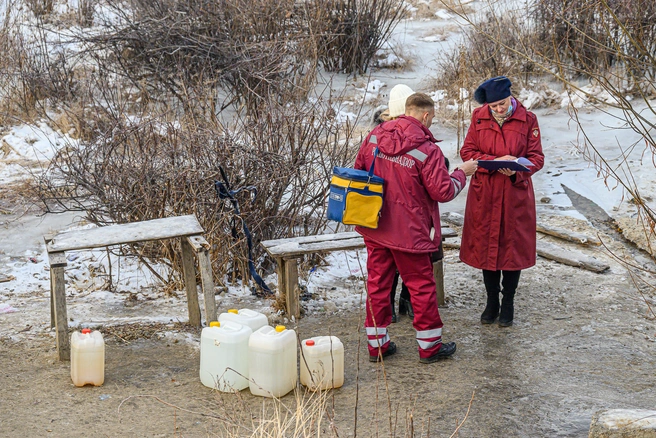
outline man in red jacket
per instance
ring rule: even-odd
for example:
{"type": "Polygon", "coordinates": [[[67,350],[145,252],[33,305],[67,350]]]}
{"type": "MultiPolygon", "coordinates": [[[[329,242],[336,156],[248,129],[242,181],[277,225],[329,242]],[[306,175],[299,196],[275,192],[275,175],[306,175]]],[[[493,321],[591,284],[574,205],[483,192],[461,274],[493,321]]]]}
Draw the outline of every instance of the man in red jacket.
{"type": "Polygon", "coordinates": [[[455,198],[466,185],[466,177],[476,171],[477,163],[472,160],[466,162],[449,175],[443,154],[429,129],[434,117],[434,103],[430,97],[422,93],[415,93],[406,100],[405,115],[377,126],[365,139],[356,158],[355,169],[370,169],[376,147],[379,151],[375,166],[375,174],[385,179],[383,204],[378,229],[355,227],[363,237],[367,248],[368,290],[365,325],[371,362],[376,362],[396,352],[396,346],[390,339],[387,329],[391,322],[390,290],[397,268],[410,292],[414,313],[414,325],[421,363],[431,363],[453,354],[456,349],[455,342],[442,344],[442,323],[437,305],[436,290],[430,254],[438,250],[442,238],[438,202],[448,202],[455,198]]]}

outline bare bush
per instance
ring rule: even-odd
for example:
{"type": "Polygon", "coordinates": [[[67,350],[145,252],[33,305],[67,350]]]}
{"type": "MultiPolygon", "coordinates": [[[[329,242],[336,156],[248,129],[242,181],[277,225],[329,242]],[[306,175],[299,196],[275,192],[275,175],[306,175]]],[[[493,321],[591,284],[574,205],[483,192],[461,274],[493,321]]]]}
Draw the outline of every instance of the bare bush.
{"type": "Polygon", "coordinates": [[[74,58],[69,57],[69,52],[65,49],[52,51],[50,38],[53,34],[44,27],[42,23],[32,26],[27,26],[22,21],[20,12],[9,5],[0,30],[0,48],[3,54],[0,61],[0,114],[5,119],[11,119],[12,123],[27,122],[45,116],[50,108],[57,107],[59,103],[75,100],[79,84],[79,79],[74,58]]]}
{"type": "MultiPolygon", "coordinates": [[[[324,210],[331,167],[353,162],[349,147],[353,126],[340,120],[330,98],[313,98],[318,64],[318,23],[309,5],[289,0],[238,0],[178,2],[174,0],[134,0],[130,4],[109,0],[112,18],[103,32],[80,31],[73,42],[84,49],[77,54],[50,51],[44,28],[37,45],[44,56],[31,58],[33,46],[20,51],[33,64],[17,64],[13,78],[29,85],[32,105],[54,125],[75,139],[58,153],[45,173],[37,177],[35,190],[49,212],[83,211],[90,222],[100,225],[145,220],[194,212],[206,229],[218,284],[224,284],[247,277],[247,245],[231,206],[219,200],[213,186],[224,168],[233,187],[254,186],[258,194],[254,201],[240,194],[241,214],[255,237],[256,263],[262,264],[259,240],[317,233],[325,227],[324,210]]],[[[139,254],[181,268],[175,243],[157,243],[131,249],[139,254]]],[[[59,34],[63,41],[73,41],[68,34],[59,34]]],[[[381,37],[371,27],[373,37],[381,37]]]]}
{"type": "Polygon", "coordinates": [[[561,0],[537,0],[531,3],[529,8],[522,7],[500,11],[489,1],[486,13],[481,17],[473,16],[448,5],[445,0],[441,0],[445,6],[472,25],[472,29],[466,32],[462,43],[455,52],[447,55],[442,65],[444,72],[438,80],[443,83],[463,83],[467,76],[477,77],[474,84],[483,79],[501,74],[525,81],[532,77],[556,74],[565,79],[605,76],[615,84],[630,92],[638,89],[653,89],[654,70],[653,66],[656,53],[656,3],[650,0],[609,1],[605,0],[572,0],[565,2],[561,0]]]}
{"type": "Polygon", "coordinates": [[[536,37],[531,29],[522,18],[525,11],[519,10],[511,10],[501,13],[490,11],[474,22],[475,26],[464,31],[461,42],[452,52],[442,53],[438,60],[439,73],[435,81],[447,90],[447,95],[452,98],[459,95],[459,89],[472,90],[485,79],[501,75],[512,77],[515,83],[525,82],[536,73],[536,67],[531,57],[536,47],[536,37]],[[503,46],[497,42],[503,40],[503,46]]]}
{"type": "MultiPolygon", "coordinates": [[[[88,142],[69,145],[54,158],[49,169],[38,181],[40,197],[51,212],[73,210],[85,211],[89,220],[95,224],[122,223],[190,213],[197,215],[211,244],[214,271],[220,284],[247,277],[247,247],[231,206],[219,200],[214,189],[214,180],[222,180],[220,166],[224,169],[233,188],[255,186],[258,196],[253,200],[244,194],[239,198],[242,216],[251,229],[255,244],[264,239],[316,233],[325,226],[324,211],[330,173],[333,165],[342,165],[351,160],[347,146],[351,125],[336,123],[331,105],[321,98],[313,103],[281,104],[273,102],[261,107],[258,118],[239,117],[230,126],[206,121],[198,124],[192,119],[179,123],[169,119],[164,114],[136,120],[125,113],[116,113],[109,109],[117,106],[98,107],[97,112],[83,116],[97,119],[93,124],[104,132],[88,142]]],[[[174,268],[181,268],[177,249],[169,242],[154,244],[141,250],[142,255],[171,261],[174,268]]],[[[262,254],[256,244],[255,258],[262,254]]]]}
{"type": "Polygon", "coordinates": [[[318,50],[319,58],[323,65],[328,71],[360,74],[365,73],[376,53],[388,39],[403,14],[403,2],[396,0],[313,0],[310,4],[311,11],[310,16],[318,31],[318,50]]]}
{"type": "Polygon", "coordinates": [[[53,10],[53,0],[26,0],[26,4],[33,14],[38,17],[50,14],[53,10]]]}
{"type": "Polygon", "coordinates": [[[547,44],[543,45],[545,59],[556,59],[574,73],[586,76],[595,72],[606,72],[630,58],[635,70],[630,73],[634,76],[646,76],[653,80],[655,72],[651,63],[656,52],[656,3],[650,0],[629,0],[619,1],[597,0],[572,0],[564,3],[560,0],[536,0],[531,11],[532,18],[540,26],[535,26],[537,34],[547,44]]]}
{"type": "Polygon", "coordinates": [[[180,2],[173,0],[133,0],[127,9],[122,2],[110,1],[110,7],[121,19],[106,23],[106,31],[99,35],[80,35],[80,38],[92,46],[95,53],[109,53],[110,57],[98,58],[98,62],[108,71],[116,71],[156,99],[174,98],[187,112],[193,99],[206,99],[207,115],[216,114],[231,103],[243,105],[254,112],[260,103],[270,98],[291,100],[307,95],[313,84],[315,64],[308,61],[308,55],[315,52],[307,48],[308,36],[298,22],[299,18],[294,13],[294,0],[225,0],[221,1],[199,0],[180,2]],[[228,95],[224,102],[217,102],[219,89],[228,95]],[[205,90],[214,90],[209,95],[205,90]]]}

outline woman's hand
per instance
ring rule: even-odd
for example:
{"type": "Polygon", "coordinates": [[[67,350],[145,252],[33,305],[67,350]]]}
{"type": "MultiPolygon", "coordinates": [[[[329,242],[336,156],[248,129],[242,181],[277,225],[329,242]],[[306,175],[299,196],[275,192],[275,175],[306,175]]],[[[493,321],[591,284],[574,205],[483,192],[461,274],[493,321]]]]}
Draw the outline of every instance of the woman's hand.
{"type": "MultiPolygon", "coordinates": [[[[510,169],[499,169],[498,172],[506,176],[511,176],[515,174],[516,172],[510,169]]],[[[499,160],[510,161],[515,160],[518,158],[511,155],[506,155],[504,156],[495,158],[495,160],[499,160]]]]}

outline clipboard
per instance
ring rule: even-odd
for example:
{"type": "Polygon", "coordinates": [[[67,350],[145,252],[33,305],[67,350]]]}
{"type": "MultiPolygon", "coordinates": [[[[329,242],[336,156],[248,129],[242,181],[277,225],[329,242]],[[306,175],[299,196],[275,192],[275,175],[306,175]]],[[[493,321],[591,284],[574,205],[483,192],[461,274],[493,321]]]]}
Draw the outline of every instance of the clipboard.
{"type": "Polygon", "coordinates": [[[478,160],[478,165],[483,168],[490,170],[508,169],[516,171],[521,171],[523,172],[530,171],[530,167],[535,165],[529,161],[529,160],[523,157],[520,157],[515,160],[478,160]]]}

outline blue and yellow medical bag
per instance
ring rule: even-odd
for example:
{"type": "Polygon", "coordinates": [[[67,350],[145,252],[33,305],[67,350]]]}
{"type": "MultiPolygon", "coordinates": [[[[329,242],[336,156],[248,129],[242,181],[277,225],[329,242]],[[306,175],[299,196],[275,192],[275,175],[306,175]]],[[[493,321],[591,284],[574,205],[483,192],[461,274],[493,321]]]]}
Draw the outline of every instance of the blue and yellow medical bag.
{"type": "Polygon", "coordinates": [[[327,218],[348,225],[357,225],[369,228],[377,228],[383,201],[383,191],[384,179],[373,174],[375,161],[378,152],[376,148],[370,171],[351,169],[353,168],[334,167],[331,181],[327,212],[327,218]]]}

